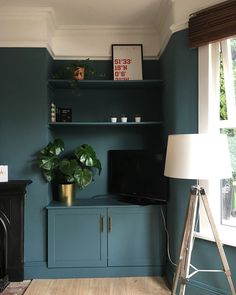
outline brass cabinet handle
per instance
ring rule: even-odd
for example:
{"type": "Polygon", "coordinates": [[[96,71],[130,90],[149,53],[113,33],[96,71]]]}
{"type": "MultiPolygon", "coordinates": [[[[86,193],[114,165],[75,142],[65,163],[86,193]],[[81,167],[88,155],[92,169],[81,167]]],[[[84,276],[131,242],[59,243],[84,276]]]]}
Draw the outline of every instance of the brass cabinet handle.
{"type": "Polygon", "coordinates": [[[108,231],[111,232],[112,232],[112,217],[109,216],[108,223],[108,231]]]}
{"type": "Polygon", "coordinates": [[[104,230],[104,218],[102,215],[100,218],[100,231],[103,232],[104,230]]]}

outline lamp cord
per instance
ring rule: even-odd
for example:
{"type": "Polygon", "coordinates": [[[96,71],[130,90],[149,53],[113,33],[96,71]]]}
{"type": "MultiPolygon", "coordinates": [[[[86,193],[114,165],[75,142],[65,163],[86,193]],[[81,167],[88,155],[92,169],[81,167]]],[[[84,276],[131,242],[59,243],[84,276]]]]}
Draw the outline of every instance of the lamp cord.
{"type": "MultiPolygon", "coordinates": [[[[177,265],[178,264],[174,263],[171,257],[170,252],[170,239],[169,234],[166,223],[165,215],[164,215],[162,206],[160,207],[163,223],[164,229],[166,233],[167,239],[167,253],[168,259],[172,265],[176,267],[177,265]]],[[[199,215],[198,213],[196,220],[194,232],[196,232],[199,222],[199,215]]],[[[194,244],[195,238],[196,238],[195,234],[194,233],[193,240],[193,246],[194,244]]]]}
{"type": "Polygon", "coordinates": [[[166,225],[166,221],[163,211],[162,206],[160,207],[161,209],[161,214],[162,216],[164,229],[166,233],[167,241],[167,254],[168,258],[172,265],[176,267],[177,265],[178,264],[174,263],[171,257],[170,252],[170,242],[169,233],[166,225]]]}

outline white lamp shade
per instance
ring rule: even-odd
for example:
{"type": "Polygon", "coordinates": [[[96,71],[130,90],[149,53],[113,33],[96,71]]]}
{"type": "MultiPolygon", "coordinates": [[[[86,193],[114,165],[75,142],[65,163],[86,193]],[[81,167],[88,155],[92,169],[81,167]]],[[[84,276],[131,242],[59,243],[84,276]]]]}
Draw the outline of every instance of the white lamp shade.
{"type": "Polygon", "coordinates": [[[217,134],[213,135],[205,134],[182,134],[180,135],[169,135],[168,139],[166,159],[164,175],[172,178],[191,179],[208,179],[213,178],[226,179],[232,177],[232,171],[227,136],[223,134],[217,134]]]}

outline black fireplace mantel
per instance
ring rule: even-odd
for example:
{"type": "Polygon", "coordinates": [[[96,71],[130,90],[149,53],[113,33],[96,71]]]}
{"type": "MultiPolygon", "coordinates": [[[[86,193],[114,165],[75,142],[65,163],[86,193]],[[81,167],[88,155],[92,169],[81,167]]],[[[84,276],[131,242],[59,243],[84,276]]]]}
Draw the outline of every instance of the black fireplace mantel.
{"type": "MultiPolygon", "coordinates": [[[[30,180],[10,180],[7,182],[0,182],[0,194],[7,194],[15,193],[20,197],[24,197],[24,195],[26,192],[26,186],[32,183],[32,181],[30,180]]],[[[1,195],[0,196],[1,198],[1,195]]]]}
{"type": "MultiPolygon", "coordinates": [[[[11,281],[22,281],[24,278],[24,198],[26,194],[26,186],[33,182],[30,180],[10,180],[7,182],[0,182],[0,209],[1,219],[3,223],[5,223],[7,231],[7,239],[6,260],[6,277],[11,281]]],[[[5,239],[4,234],[4,225],[0,229],[0,235],[2,243],[5,239]]],[[[0,248],[4,249],[4,245],[2,244],[0,248]]],[[[0,257],[4,256],[0,252],[0,257]]],[[[2,257],[2,261],[5,260],[2,257]]],[[[0,273],[3,273],[2,269],[0,273]]]]}

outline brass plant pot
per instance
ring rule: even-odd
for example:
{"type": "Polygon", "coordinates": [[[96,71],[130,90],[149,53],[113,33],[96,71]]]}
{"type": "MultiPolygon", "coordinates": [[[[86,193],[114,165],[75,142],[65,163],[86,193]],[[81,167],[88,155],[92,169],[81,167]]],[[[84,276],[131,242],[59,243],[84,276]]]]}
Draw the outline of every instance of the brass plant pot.
{"type": "Polygon", "coordinates": [[[63,202],[70,206],[71,205],[72,205],[75,200],[75,184],[73,183],[69,183],[71,184],[59,184],[58,190],[59,194],[59,201],[63,202]]]}

